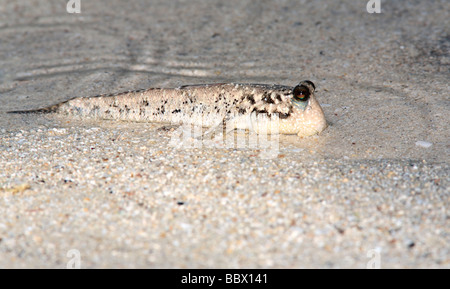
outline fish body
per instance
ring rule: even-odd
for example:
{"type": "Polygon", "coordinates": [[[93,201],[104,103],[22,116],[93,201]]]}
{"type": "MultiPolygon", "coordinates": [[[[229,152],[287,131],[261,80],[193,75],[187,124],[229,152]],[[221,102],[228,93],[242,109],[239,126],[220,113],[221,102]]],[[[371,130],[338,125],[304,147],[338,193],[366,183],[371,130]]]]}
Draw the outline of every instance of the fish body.
{"type": "Polygon", "coordinates": [[[298,85],[294,87],[278,85],[227,83],[182,86],[177,88],[152,88],[144,90],[129,91],[117,94],[88,97],[78,97],[38,111],[54,111],[65,114],[101,119],[135,121],[140,122],[161,122],[177,124],[185,123],[207,127],[213,127],[225,122],[233,125],[233,128],[253,130],[258,133],[296,134],[301,137],[307,136],[319,133],[325,129],[327,125],[323,111],[314,94],[315,86],[311,81],[303,81],[298,85]]]}

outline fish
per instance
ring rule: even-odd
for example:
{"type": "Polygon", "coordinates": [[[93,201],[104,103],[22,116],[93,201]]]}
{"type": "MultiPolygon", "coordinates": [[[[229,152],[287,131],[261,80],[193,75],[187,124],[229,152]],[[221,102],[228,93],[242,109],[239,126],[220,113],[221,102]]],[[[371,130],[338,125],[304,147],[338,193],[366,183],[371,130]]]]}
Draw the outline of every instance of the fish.
{"type": "Polygon", "coordinates": [[[307,79],[293,87],[273,84],[231,83],[200,84],[186,85],[175,88],[157,88],[143,89],[112,94],[106,94],[89,97],[76,97],[49,107],[31,110],[10,111],[10,113],[47,113],[52,112],[83,117],[107,120],[114,120],[199,125],[203,127],[212,127],[225,123],[233,129],[247,129],[260,134],[297,134],[300,138],[321,133],[328,126],[323,110],[315,96],[315,84],[307,79]]]}

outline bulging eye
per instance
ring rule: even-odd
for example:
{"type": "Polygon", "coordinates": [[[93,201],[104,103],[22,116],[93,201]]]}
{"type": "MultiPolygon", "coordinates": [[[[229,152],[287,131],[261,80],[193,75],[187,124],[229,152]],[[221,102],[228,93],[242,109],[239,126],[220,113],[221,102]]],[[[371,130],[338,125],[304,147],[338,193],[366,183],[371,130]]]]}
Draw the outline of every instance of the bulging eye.
{"type": "Polygon", "coordinates": [[[310,92],[308,88],[304,85],[297,85],[293,90],[293,96],[295,100],[299,101],[303,101],[303,102],[308,100],[310,96],[310,92]]]}

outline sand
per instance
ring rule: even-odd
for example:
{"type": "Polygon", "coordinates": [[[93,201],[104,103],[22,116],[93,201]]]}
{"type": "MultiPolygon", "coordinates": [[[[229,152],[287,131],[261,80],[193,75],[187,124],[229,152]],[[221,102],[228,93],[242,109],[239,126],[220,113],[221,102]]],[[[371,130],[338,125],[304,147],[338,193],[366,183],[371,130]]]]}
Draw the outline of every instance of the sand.
{"type": "Polygon", "coordinates": [[[382,13],[367,14],[365,2],[345,1],[161,1],[81,1],[81,14],[68,14],[62,1],[0,1],[0,208],[0,268],[64,268],[73,266],[78,251],[82,268],[450,268],[449,244],[450,104],[448,79],[450,75],[449,2],[445,1],[381,1],[382,13]],[[293,86],[305,78],[316,83],[318,97],[330,125],[321,135],[303,139],[280,135],[276,152],[268,157],[263,149],[253,146],[217,147],[175,139],[178,126],[83,119],[51,114],[6,114],[11,110],[40,108],[77,96],[87,96],[150,87],[175,87],[183,84],[225,82],[274,83],[293,86]]]}

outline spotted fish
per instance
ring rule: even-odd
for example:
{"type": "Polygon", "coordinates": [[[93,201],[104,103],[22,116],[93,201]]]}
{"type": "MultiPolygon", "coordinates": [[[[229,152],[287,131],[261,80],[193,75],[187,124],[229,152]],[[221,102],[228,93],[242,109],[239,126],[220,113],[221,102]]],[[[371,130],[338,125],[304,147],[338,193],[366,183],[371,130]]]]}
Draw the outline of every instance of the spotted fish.
{"type": "Polygon", "coordinates": [[[301,137],[317,134],[324,130],[327,124],[323,111],[314,94],[315,86],[311,81],[305,80],[294,87],[278,85],[229,83],[193,85],[188,85],[175,88],[154,88],[124,92],[117,94],[102,95],[91,97],[77,97],[50,107],[31,111],[16,111],[14,112],[57,112],[65,114],[102,119],[135,121],[140,122],[163,122],[177,124],[185,123],[207,127],[213,127],[223,122],[232,123],[233,128],[247,129],[260,133],[296,134],[301,137]]]}

